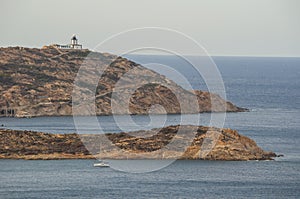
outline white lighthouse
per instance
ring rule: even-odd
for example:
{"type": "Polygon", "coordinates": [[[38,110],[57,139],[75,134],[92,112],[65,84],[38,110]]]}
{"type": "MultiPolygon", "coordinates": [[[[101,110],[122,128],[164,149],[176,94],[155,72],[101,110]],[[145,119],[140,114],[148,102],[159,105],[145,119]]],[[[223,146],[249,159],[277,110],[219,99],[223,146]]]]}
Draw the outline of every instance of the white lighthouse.
{"type": "Polygon", "coordinates": [[[77,39],[75,34],[74,33],[71,39],[71,41],[70,48],[77,49],[82,49],[82,45],[78,44],[78,39],[77,39]]]}
{"type": "Polygon", "coordinates": [[[77,45],[78,43],[78,39],[77,39],[75,34],[74,33],[71,39],[71,44],[73,45],[77,45]]]}
{"type": "Polygon", "coordinates": [[[81,50],[82,49],[82,45],[80,44],[78,44],[78,40],[75,34],[73,34],[73,36],[71,38],[71,43],[66,45],[54,44],[52,45],[60,49],[77,49],[81,50]]]}

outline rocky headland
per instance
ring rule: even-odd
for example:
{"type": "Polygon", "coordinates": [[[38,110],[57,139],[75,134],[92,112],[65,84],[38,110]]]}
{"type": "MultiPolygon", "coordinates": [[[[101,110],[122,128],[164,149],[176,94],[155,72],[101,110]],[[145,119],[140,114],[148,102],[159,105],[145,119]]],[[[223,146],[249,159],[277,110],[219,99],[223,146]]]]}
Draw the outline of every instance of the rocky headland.
{"type": "MultiPolygon", "coordinates": [[[[118,87],[120,93],[129,93],[138,81],[144,85],[134,90],[130,98],[129,107],[127,111],[116,108],[119,112],[116,114],[147,114],[151,108],[151,113],[159,114],[164,113],[168,113],[173,114],[182,112],[187,113],[210,112],[238,112],[248,110],[235,106],[230,102],[223,100],[220,96],[204,91],[189,91],[184,89],[164,76],[157,73],[127,59],[106,53],[102,53],[92,52],[88,50],[64,50],[51,46],[46,46],[40,49],[36,48],[12,47],[0,48],[0,116],[28,117],[39,116],[61,116],[72,115],[72,95],[75,79],[80,66],[91,63],[98,66],[107,67],[101,77],[95,92],[89,90],[92,77],[97,71],[93,71],[93,68],[85,73],[85,79],[81,81],[86,87],[81,92],[80,101],[85,101],[90,99],[88,93],[94,92],[95,109],[97,115],[108,115],[112,114],[111,104],[113,103],[122,107],[119,102],[127,100],[119,96],[117,101],[112,100],[112,92],[116,85],[119,81],[127,72],[132,71],[137,75],[133,78],[125,77],[121,80],[126,83],[118,87]],[[193,96],[198,100],[197,107],[190,106],[193,96]],[[162,105],[153,109],[154,104],[162,105]],[[150,78],[152,83],[146,82],[150,78]],[[173,92],[177,92],[177,97],[173,92]],[[184,102],[183,105],[178,102],[184,102]],[[135,79],[139,76],[139,80],[135,79]]],[[[90,115],[86,107],[79,107],[78,112],[84,115],[90,115]]]]}
{"type": "Polygon", "coordinates": [[[54,134],[38,132],[0,129],[0,158],[5,159],[92,159],[96,157],[106,159],[188,159],[219,160],[232,160],[236,161],[249,160],[270,160],[277,155],[272,152],[267,152],[263,150],[251,139],[240,134],[236,130],[186,125],[180,126],[178,125],[165,127],[161,129],[155,129],[144,131],[114,133],[97,135],[85,134],[81,135],[75,134],[54,134]],[[112,143],[116,149],[112,149],[107,142],[102,142],[104,137],[112,143]],[[184,145],[189,138],[192,141],[186,147],[184,145]],[[168,147],[171,142],[176,143],[174,148],[168,147]],[[144,153],[154,153],[154,156],[145,156],[144,153]],[[164,149],[164,153],[159,152],[161,148],[164,149]],[[99,144],[102,143],[101,150],[101,154],[99,144]],[[181,134],[178,134],[180,128],[181,134]],[[181,149],[185,149],[182,153],[181,149]]]}

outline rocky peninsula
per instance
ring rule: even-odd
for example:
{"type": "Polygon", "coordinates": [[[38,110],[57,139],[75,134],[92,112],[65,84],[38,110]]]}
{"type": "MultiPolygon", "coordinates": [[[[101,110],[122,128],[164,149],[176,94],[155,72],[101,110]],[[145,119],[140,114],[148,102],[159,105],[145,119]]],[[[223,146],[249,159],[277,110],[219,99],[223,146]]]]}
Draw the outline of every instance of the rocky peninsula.
{"type": "Polygon", "coordinates": [[[263,150],[251,139],[240,134],[236,130],[186,125],[180,126],[179,125],[165,127],[161,129],[155,129],[144,131],[140,131],[125,133],[95,134],[91,135],[87,134],[83,135],[73,134],[55,134],[27,131],[0,129],[0,159],[92,159],[96,157],[106,159],[145,159],[145,156],[141,157],[140,154],[147,152],[154,152],[167,147],[170,142],[176,142],[176,148],[170,148],[165,150],[163,156],[159,155],[150,157],[149,159],[178,159],[188,159],[219,160],[232,160],[236,161],[255,160],[270,160],[277,155],[272,152],[267,152],[263,150]],[[109,147],[105,142],[101,149],[104,153],[99,153],[99,144],[103,136],[125,153],[119,153],[115,150],[107,150],[109,147]],[[181,144],[185,143],[185,139],[193,138],[183,154],[178,156],[180,148],[184,148],[181,144]],[[210,149],[202,146],[205,144],[210,144],[214,142],[210,149]],[[177,135],[180,127],[184,134],[177,135]],[[87,149],[85,144],[90,142],[93,143],[87,149]],[[130,152],[128,157],[125,152],[130,152]],[[144,137],[138,136],[143,135],[144,137]]]}
{"type": "MultiPolygon", "coordinates": [[[[0,48],[0,116],[26,117],[41,116],[61,116],[72,115],[72,93],[76,76],[80,66],[84,65],[91,61],[96,65],[107,67],[100,79],[95,94],[96,115],[112,115],[112,110],[111,106],[112,98],[112,92],[118,82],[128,71],[133,70],[145,85],[138,88],[131,96],[128,111],[119,112],[118,114],[147,114],[153,104],[158,104],[166,110],[159,108],[151,110],[155,114],[169,113],[172,114],[179,113],[184,109],[184,113],[213,112],[238,112],[248,110],[235,106],[230,102],[223,100],[220,96],[204,91],[189,91],[184,89],[171,80],[128,59],[105,53],[92,52],[88,50],[60,49],[53,46],[46,46],[40,49],[36,48],[12,47],[4,48],[0,48]],[[191,97],[195,96],[197,100],[199,108],[189,107],[191,97]],[[174,96],[174,90],[186,105],[180,106],[178,97],[174,96]],[[160,82],[164,85],[157,83],[146,83],[148,78],[152,78],[156,82],[160,82]]],[[[126,86],[119,87],[120,93],[128,93],[130,89],[134,87],[137,80],[128,77],[122,80],[126,82],[126,86]]],[[[84,94],[89,92],[91,75],[98,71],[87,71],[85,75],[85,79],[84,83],[88,89],[82,91],[82,101],[86,100],[88,96],[84,94]]],[[[84,110],[79,112],[88,115],[84,110]]],[[[119,100],[123,100],[121,96],[119,100]]]]}

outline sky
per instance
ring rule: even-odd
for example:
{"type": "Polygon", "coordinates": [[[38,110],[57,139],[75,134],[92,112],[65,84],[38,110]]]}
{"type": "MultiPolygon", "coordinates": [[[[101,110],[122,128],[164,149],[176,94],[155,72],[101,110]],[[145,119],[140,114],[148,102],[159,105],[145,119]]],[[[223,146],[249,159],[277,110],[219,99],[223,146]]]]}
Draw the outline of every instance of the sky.
{"type": "Polygon", "coordinates": [[[210,55],[221,56],[277,56],[300,57],[300,1],[296,0],[188,0],[118,0],[86,0],[82,1],[56,0],[0,0],[0,47],[13,46],[40,47],[54,43],[67,44],[74,33],[78,36],[80,42],[86,48],[92,49],[98,44],[113,35],[130,29],[146,27],[158,27],[167,28],[182,32],[195,40],[205,48],[210,55]]]}

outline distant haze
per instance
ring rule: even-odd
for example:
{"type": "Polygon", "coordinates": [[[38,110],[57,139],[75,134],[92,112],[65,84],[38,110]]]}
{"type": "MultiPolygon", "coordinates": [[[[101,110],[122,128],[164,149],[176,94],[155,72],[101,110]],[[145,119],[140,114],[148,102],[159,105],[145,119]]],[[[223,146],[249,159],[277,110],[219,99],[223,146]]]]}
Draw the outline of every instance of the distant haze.
{"type": "Polygon", "coordinates": [[[0,46],[18,46],[39,47],[53,43],[68,44],[72,34],[76,33],[80,42],[87,48],[93,48],[98,44],[112,35],[128,29],[150,26],[170,28],[187,34],[204,46],[211,55],[252,56],[300,56],[300,1],[294,0],[226,0],[222,1],[212,0],[203,1],[199,0],[182,1],[176,0],[151,0],[147,1],[137,0],[118,1],[114,0],[83,1],[51,0],[44,1],[36,0],[20,1],[14,0],[1,0],[0,5],[0,46]]]}

